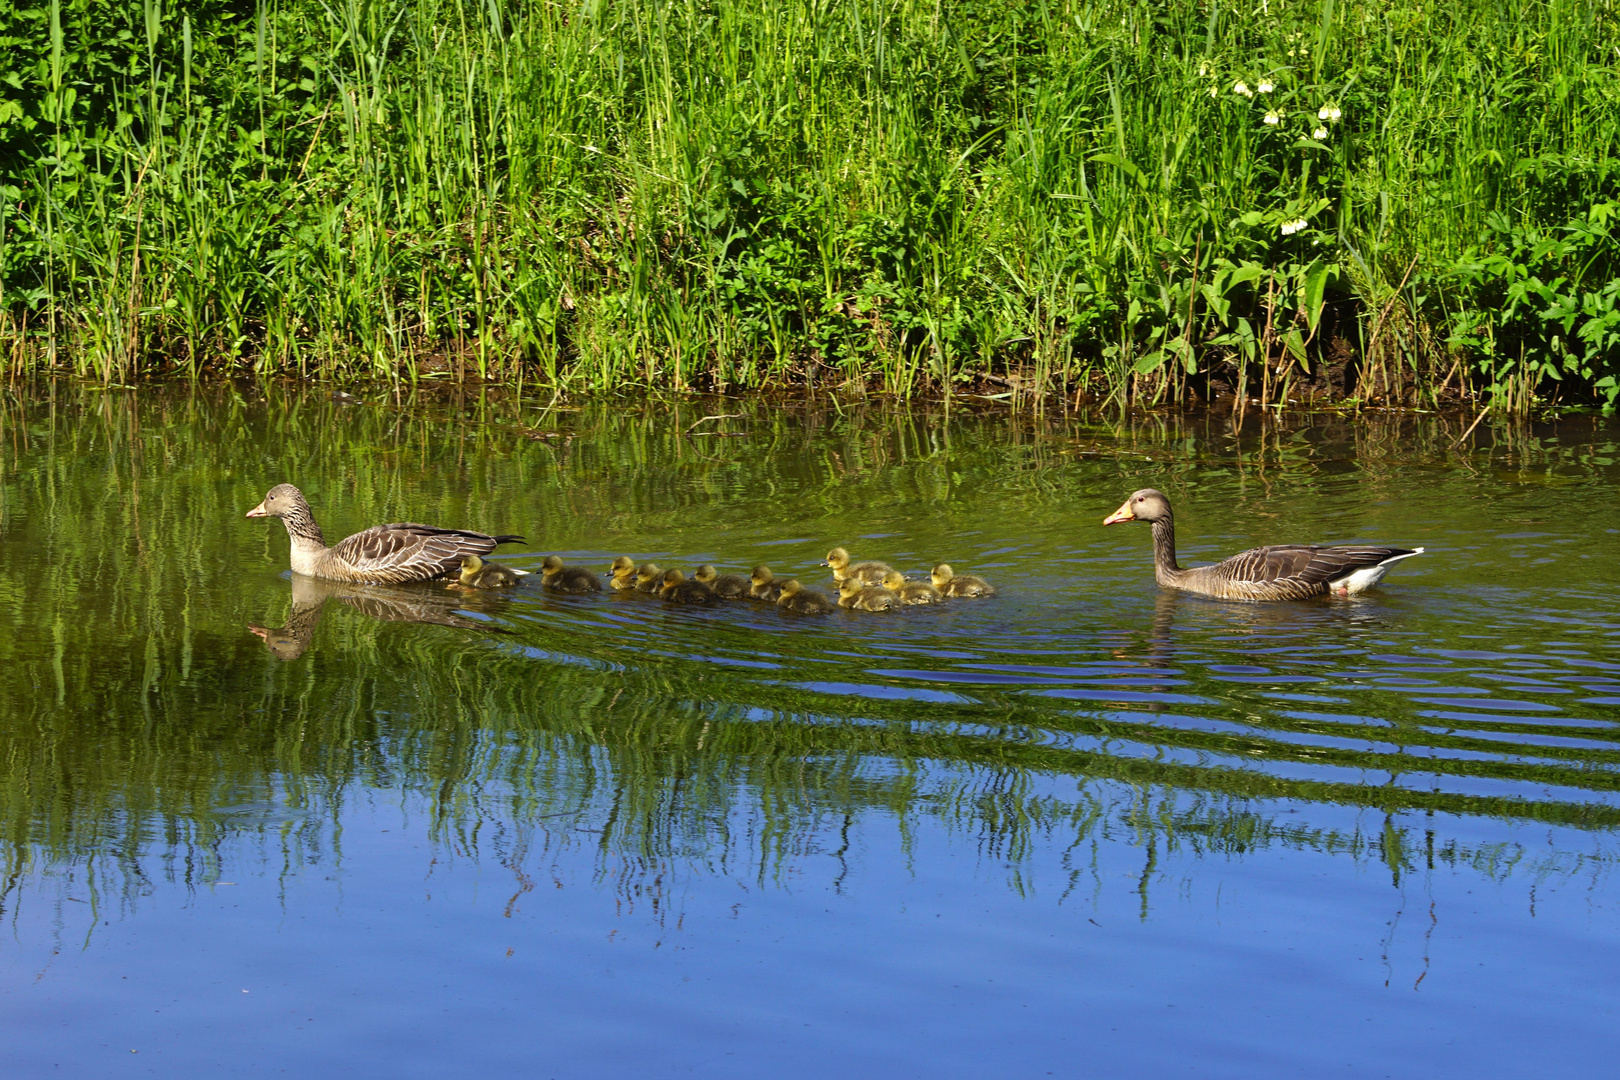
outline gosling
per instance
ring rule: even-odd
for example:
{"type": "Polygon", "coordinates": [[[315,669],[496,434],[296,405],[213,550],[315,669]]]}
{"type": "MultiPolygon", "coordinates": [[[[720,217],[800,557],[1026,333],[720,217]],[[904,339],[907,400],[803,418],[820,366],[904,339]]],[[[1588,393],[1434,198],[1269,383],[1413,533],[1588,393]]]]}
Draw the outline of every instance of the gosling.
{"type": "Polygon", "coordinates": [[[636,589],[636,567],[632,559],[626,556],[619,556],[612,563],[610,569],[611,576],[609,583],[612,589],[619,591],[628,591],[636,589]]]}
{"type": "Polygon", "coordinates": [[[666,601],[691,604],[710,604],[717,603],[719,598],[712,588],[701,582],[687,579],[679,569],[670,569],[663,574],[659,595],[666,601]]]}
{"type": "Polygon", "coordinates": [[[542,584],[548,590],[557,592],[578,594],[601,591],[601,583],[594,573],[584,568],[564,566],[560,558],[554,555],[545,557],[541,564],[542,584]]]}
{"type": "Polygon", "coordinates": [[[520,577],[528,575],[526,571],[521,571],[497,564],[484,562],[479,555],[474,554],[465,556],[459,578],[459,582],[463,587],[480,589],[492,589],[511,586],[518,584],[520,577]]]}
{"type": "Polygon", "coordinates": [[[778,601],[784,583],[776,581],[770,567],[763,565],[758,565],[752,569],[750,580],[751,586],[749,594],[750,598],[771,603],[778,601]]]}
{"type": "Polygon", "coordinates": [[[949,564],[940,563],[934,567],[931,574],[932,583],[944,596],[968,598],[995,596],[995,589],[981,578],[967,575],[956,576],[949,564]]]}
{"type": "Polygon", "coordinates": [[[780,584],[780,594],[775,603],[786,611],[802,614],[827,614],[834,610],[835,605],[825,596],[819,592],[805,589],[797,579],[790,579],[780,584]]]}
{"type": "Polygon", "coordinates": [[[695,580],[709,586],[720,597],[726,599],[747,598],[751,587],[750,580],[734,574],[719,575],[711,564],[703,564],[697,568],[693,575],[695,580]]]}
{"type": "Polygon", "coordinates": [[[840,584],[838,605],[847,609],[870,611],[886,611],[901,605],[900,597],[892,591],[881,586],[867,586],[862,584],[858,578],[850,575],[840,584]]]}
{"type": "Polygon", "coordinates": [[[943,594],[930,583],[909,581],[905,580],[899,572],[891,570],[884,578],[883,586],[898,595],[902,603],[909,605],[928,604],[942,602],[944,598],[943,594]]]}
{"type": "Polygon", "coordinates": [[[636,591],[650,594],[659,592],[662,584],[663,571],[654,563],[643,564],[636,572],[636,591]]]}
{"type": "Polygon", "coordinates": [[[829,552],[824,564],[831,567],[835,581],[842,583],[846,578],[855,577],[864,585],[881,586],[883,579],[891,568],[882,562],[870,561],[851,565],[847,551],[841,547],[835,547],[829,552]]]}

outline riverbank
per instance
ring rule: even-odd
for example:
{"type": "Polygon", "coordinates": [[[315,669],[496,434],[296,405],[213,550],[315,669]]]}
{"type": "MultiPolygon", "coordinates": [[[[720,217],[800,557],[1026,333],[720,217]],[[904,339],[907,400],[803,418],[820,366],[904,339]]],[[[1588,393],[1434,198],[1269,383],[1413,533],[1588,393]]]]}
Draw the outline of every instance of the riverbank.
{"type": "Polygon", "coordinates": [[[565,390],[849,388],[904,395],[966,389],[1103,404],[1357,402],[1426,407],[1461,400],[1521,413],[1541,404],[1612,405],[1620,388],[1620,251],[1612,235],[1619,94],[1607,67],[1620,30],[1600,5],[1267,3],[1259,13],[1070,3],[1004,10],[960,4],[731,4],[717,9],[604,2],[574,9],[429,0],[411,7],[267,3],[245,18],[223,4],[162,11],[58,1],[22,5],[0,22],[22,75],[0,104],[0,287],[0,365],[122,382],[160,374],[367,378],[409,384],[431,375],[565,390]]]}

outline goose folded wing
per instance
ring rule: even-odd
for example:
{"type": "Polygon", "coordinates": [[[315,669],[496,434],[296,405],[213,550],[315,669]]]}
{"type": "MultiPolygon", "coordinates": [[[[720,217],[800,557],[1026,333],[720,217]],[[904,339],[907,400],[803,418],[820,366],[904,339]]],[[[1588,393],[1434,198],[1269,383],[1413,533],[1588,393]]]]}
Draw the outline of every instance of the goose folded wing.
{"type": "Polygon", "coordinates": [[[334,555],[363,573],[372,581],[391,583],[430,579],[458,571],[467,554],[487,555],[495,548],[496,538],[476,532],[442,529],[415,523],[394,523],[372,527],[347,538],[332,549],[334,555]]]}
{"type": "Polygon", "coordinates": [[[1358,569],[1377,565],[1393,555],[1404,553],[1399,549],[1384,547],[1332,547],[1301,545],[1283,545],[1258,548],[1232,557],[1221,565],[1226,577],[1240,581],[1265,582],[1297,581],[1302,584],[1313,585],[1329,582],[1358,569]]]}
{"type": "Polygon", "coordinates": [[[1327,580],[1325,563],[1319,557],[1325,549],[1310,546],[1286,545],[1256,548],[1231,557],[1219,565],[1222,575],[1233,581],[1258,583],[1292,581],[1311,584],[1327,580]]]}

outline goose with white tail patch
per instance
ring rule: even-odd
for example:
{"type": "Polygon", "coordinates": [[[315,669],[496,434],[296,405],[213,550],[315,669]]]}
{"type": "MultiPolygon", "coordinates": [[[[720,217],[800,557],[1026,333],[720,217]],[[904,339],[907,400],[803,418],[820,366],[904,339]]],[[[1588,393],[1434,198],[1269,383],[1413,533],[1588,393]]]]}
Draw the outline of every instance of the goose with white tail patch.
{"type": "Polygon", "coordinates": [[[1395,563],[1422,553],[1424,548],[1406,549],[1376,545],[1358,546],[1283,545],[1251,549],[1212,565],[1183,569],[1177,563],[1172,512],[1167,498],[1155,489],[1140,489],[1102,523],[1106,525],[1137,520],[1152,524],[1156,580],[1160,585],[1219,599],[1247,601],[1297,600],[1326,595],[1343,599],[1377,585],[1395,563]]]}

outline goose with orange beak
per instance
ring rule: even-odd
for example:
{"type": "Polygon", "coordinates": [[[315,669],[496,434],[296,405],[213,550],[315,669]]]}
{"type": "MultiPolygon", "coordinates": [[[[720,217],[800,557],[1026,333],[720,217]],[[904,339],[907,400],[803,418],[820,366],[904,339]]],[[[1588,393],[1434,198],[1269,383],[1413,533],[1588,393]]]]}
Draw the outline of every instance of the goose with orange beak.
{"type": "Polygon", "coordinates": [[[1377,585],[1395,563],[1424,552],[1422,547],[1283,545],[1254,548],[1207,567],[1180,568],[1176,559],[1173,515],[1167,498],[1156,489],[1140,489],[1102,523],[1106,525],[1142,520],[1151,524],[1154,546],[1155,578],[1160,585],[1218,599],[1245,601],[1299,600],[1318,596],[1349,597],[1377,585]]]}
{"type": "Polygon", "coordinates": [[[246,518],[281,518],[289,537],[291,570],[306,576],[350,583],[393,584],[446,578],[460,573],[468,556],[487,556],[500,544],[523,541],[524,537],[513,535],[494,536],[468,530],[445,529],[414,523],[396,523],[374,526],[327,547],[323,535],[303,494],[292,484],[280,484],[272,488],[258,506],[246,512],[246,518]]]}

